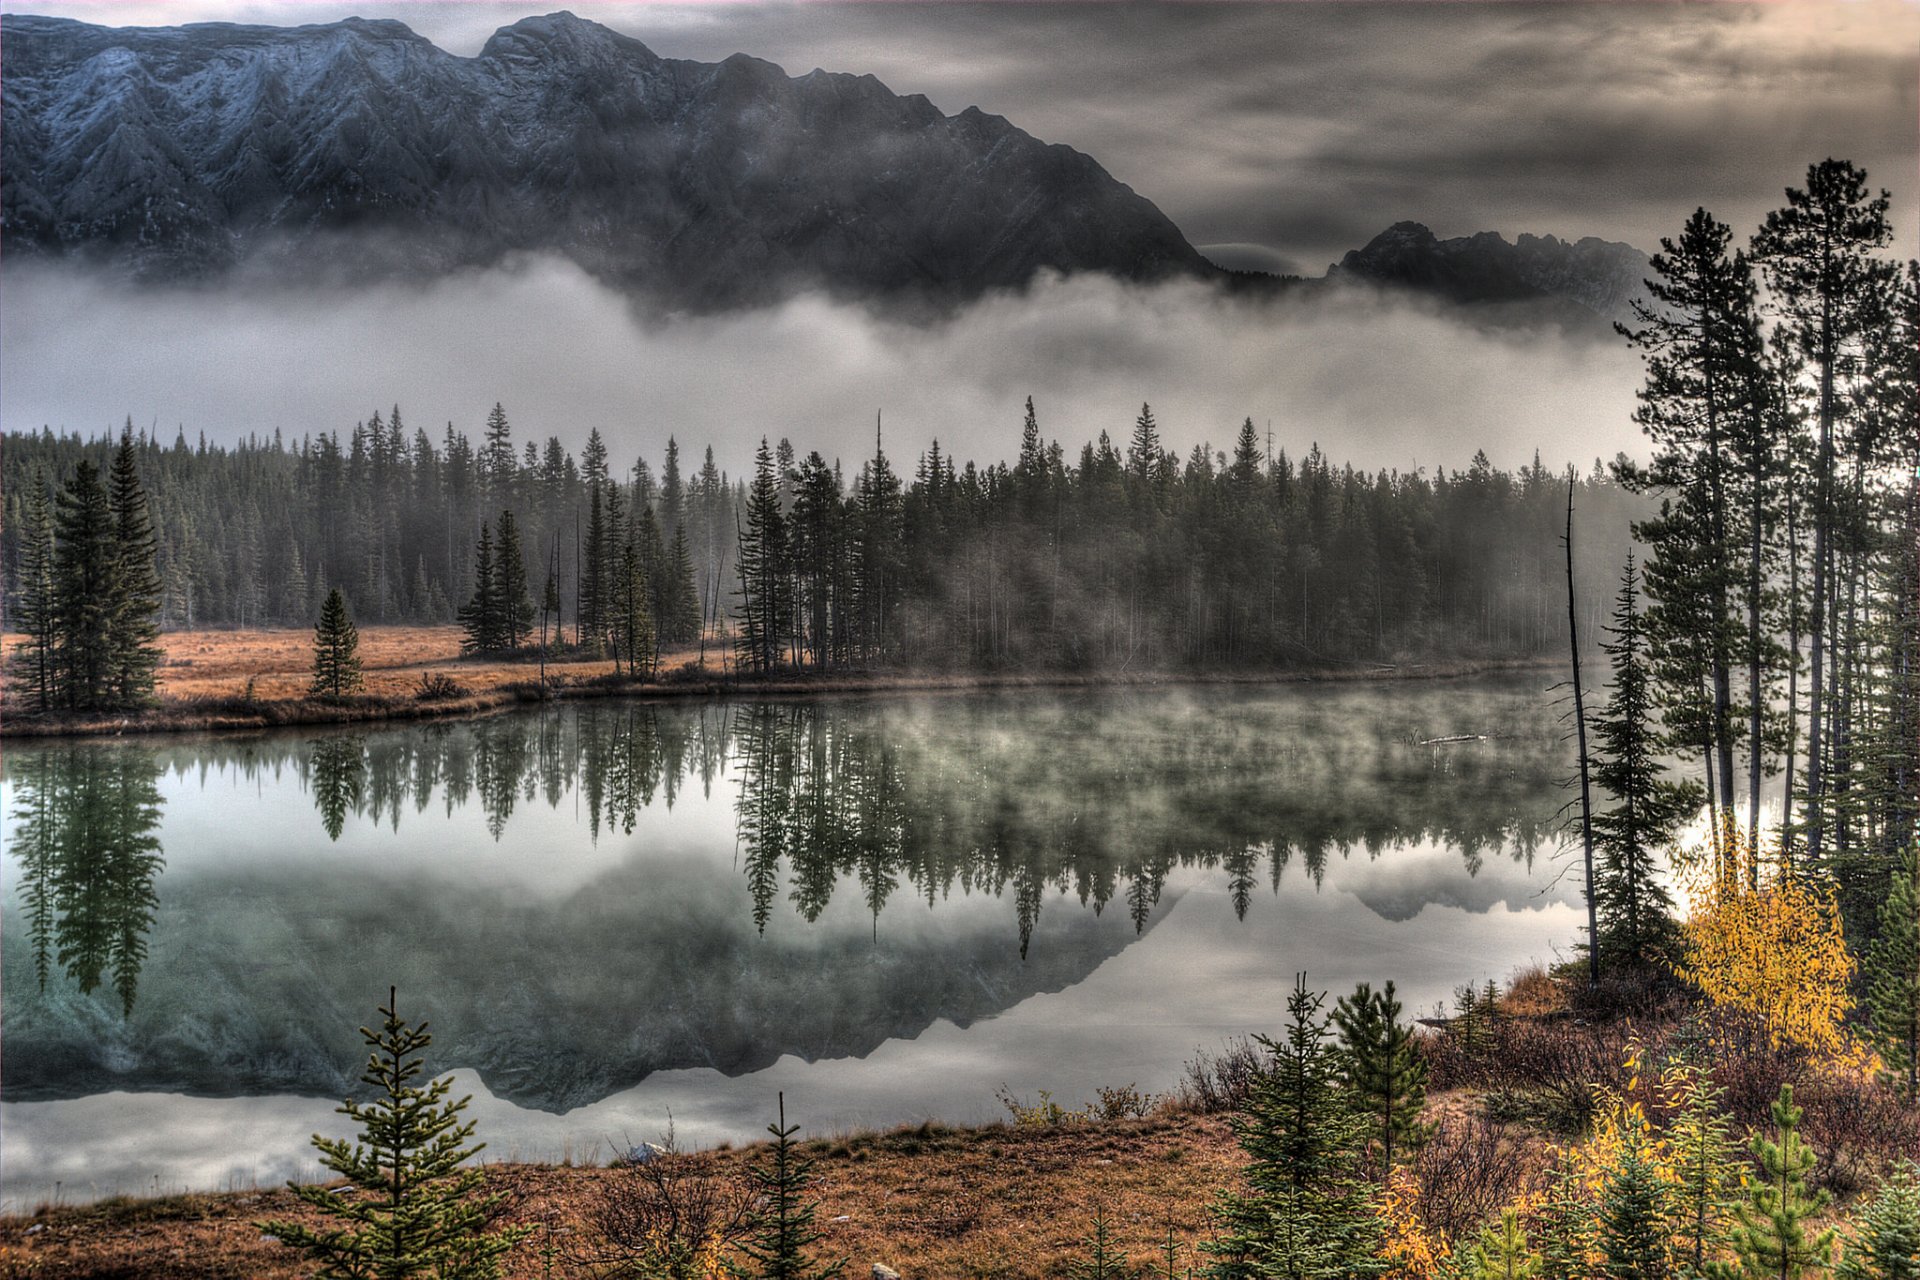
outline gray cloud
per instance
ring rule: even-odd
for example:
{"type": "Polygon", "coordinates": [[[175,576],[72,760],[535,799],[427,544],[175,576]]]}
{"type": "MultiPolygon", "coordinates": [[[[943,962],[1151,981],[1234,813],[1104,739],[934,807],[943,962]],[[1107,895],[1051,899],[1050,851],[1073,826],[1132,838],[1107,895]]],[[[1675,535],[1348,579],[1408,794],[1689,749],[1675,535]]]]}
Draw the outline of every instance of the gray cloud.
{"type": "Polygon", "coordinates": [[[131,413],[138,424],[221,437],[342,428],[398,400],[410,424],[436,431],[447,419],[475,433],[493,401],[504,401],[521,437],[557,434],[574,449],[595,426],[626,456],[658,456],[670,431],[689,444],[715,443],[722,464],[738,472],[763,433],[855,462],[870,448],[874,410],[884,407],[890,453],[911,460],[936,436],[963,459],[1001,460],[1016,447],[1023,397],[1034,395],[1046,433],[1074,449],[1104,429],[1123,440],[1142,401],[1151,401],[1171,447],[1229,446],[1240,419],[1272,420],[1277,442],[1297,455],[1313,442],[1365,466],[1463,465],[1480,446],[1506,465],[1527,461],[1537,444],[1557,463],[1555,441],[1582,464],[1638,444],[1629,417],[1638,364],[1620,344],[1546,333],[1474,330],[1447,313],[1339,291],[1280,303],[1235,302],[1198,283],[1141,288],[1092,277],[1042,281],[1024,293],[990,296],[936,327],[911,326],[811,297],[761,312],[653,325],[638,322],[621,297],[564,261],[544,258],[432,285],[304,292],[220,289],[134,291],[70,269],[10,269],[1,308],[0,428],[101,430],[131,413]]]}

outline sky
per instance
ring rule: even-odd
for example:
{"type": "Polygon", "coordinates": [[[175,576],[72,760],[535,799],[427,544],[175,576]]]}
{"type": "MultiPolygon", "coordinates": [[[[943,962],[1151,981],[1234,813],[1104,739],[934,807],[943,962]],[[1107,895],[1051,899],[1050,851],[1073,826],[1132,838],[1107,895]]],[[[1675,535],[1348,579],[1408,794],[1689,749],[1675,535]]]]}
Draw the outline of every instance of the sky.
{"type": "MultiPolygon", "coordinates": [[[[1509,467],[1542,454],[1582,465],[1640,445],[1631,420],[1639,363],[1616,342],[1486,331],[1419,308],[1283,307],[1259,314],[1183,285],[1145,291],[1089,281],[1044,281],[1022,296],[990,298],[930,332],[808,297],[762,312],[662,327],[635,320],[612,294],[565,263],[536,262],[423,290],[373,289],[342,295],[129,292],[109,282],[11,270],[0,293],[0,427],[98,429],[122,419],[211,436],[340,428],[398,400],[414,421],[474,428],[498,399],[527,433],[577,444],[596,425],[622,449],[656,458],[667,437],[719,444],[721,465],[739,469],[762,433],[856,459],[881,408],[908,458],[933,439],[984,462],[1010,453],[1027,393],[1069,451],[1104,429],[1123,437],[1141,401],[1152,401],[1171,446],[1229,443],[1242,416],[1268,423],[1294,453],[1315,442],[1367,466],[1463,465],[1478,446],[1509,467]]],[[[1702,203],[1745,235],[1818,158],[1847,156],[1893,193],[1898,253],[1920,253],[1920,3],[1660,4],[595,4],[572,7],[671,56],[713,61],[742,50],[786,67],[870,73],[951,113],[978,104],[1046,140],[1078,147],[1163,209],[1195,244],[1243,264],[1315,274],[1395,221],[1416,219],[1445,237],[1489,230],[1622,240],[1651,251],[1702,203]]],[[[107,0],[69,4],[0,0],[0,10],[51,13],[111,25],[226,20],[282,24],[394,16],[456,54],[474,55],[492,31],[543,6],[391,0],[107,0]]]]}

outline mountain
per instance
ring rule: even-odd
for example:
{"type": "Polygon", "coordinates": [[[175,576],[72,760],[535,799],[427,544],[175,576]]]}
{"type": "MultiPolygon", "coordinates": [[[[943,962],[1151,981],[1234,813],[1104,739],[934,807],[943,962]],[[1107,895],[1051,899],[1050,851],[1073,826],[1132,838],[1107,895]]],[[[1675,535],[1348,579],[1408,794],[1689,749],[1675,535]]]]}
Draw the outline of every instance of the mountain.
{"type": "Polygon", "coordinates": [[[1459,304],[1538,304],[1576,314],[1581,320],[1631,321],[1633,303],[1649,300],[1643,282],[1651,272],[1647,255],[1627,244],[1587,237],[1571,243],[1552,236],[1520,235],[1516,244],[1491,231],[1441,241],[1423,224],[1403,220],[1329,268],[1328,278],[1363,281],[1415,290],[1459,304]]]}
{"type": "Polygon", "coordinates": [[[1047,144],[977,107],[947,117],[921,95],[898,96],[873,77],[815,71],[800,77],[741,53],[715,64],[669,59],[601,25],[561,12],[500,28],[474,58],[447,54],[397,21],[359,19],[289,28],[214,23],[118,29],[25,14],[0,18],[0,226],[9,256],[66,255],[113,264],[142,279],[201,279],[240,269],[304,278],[369,279],[491,265],[522,251],[559,251],[614,285],[670,308],[704,311],[764,303],[816,286],[841,296],[959,298],[1026,282],[1040,271],[1105,273],[1130,280],[1219,275],[1156,207],[1072,147],[1047,144]]]}

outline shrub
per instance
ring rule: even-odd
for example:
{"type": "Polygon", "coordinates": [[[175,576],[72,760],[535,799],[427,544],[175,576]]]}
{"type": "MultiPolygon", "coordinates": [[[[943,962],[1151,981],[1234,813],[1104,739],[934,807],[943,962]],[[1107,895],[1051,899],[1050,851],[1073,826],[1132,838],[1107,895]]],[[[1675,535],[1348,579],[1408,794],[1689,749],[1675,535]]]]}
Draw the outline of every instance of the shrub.
{"type": "Polygon", "coordinates": [[[701,1280],[718,1273],[725,1257],[743,1234],[752,1197],[743,1179],[677,1147],[671,1125],[660,1143],[634,1148],[616,1157],[615,1170],[598,1182],[583,1214],[587,1237],[577,1260],[613,1275],[628,1275],[671,1280],[701,1280]]]}
{"type": "Polygon", "coordinates": [[[1249,1096],[1255,1077],[1270,1065],[1269,1058],[1249,1039],[1241,1037],[1227,1040],[1218,1054],[1199,1049],[1194,1059],[1186,1064],[1184,1077],[1171,1099],[1183,1109],[1207,1113],[1222,1113],[1238,1109],[1249,1096]]]}
{"type": "Polygon", "coordinates": [[[415,694],[416,700],[424,702],[449,700],[462,696],[465,691],[461,685],[443,672],[434,671],[422,673],[415,694]]]}

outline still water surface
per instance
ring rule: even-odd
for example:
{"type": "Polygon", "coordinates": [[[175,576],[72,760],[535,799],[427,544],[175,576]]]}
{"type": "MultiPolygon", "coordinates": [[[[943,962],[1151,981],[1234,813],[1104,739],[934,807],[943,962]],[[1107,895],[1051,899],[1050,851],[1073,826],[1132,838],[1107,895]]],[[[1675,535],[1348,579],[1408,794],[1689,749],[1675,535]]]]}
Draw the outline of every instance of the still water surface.
{"type": "Polygon", "coordinates": [[[1426,1012],[1458,986],[1552,954],[1576,937],[1575,884],[1557,853],[1568,753],[1542,677],[1387,685],[907,697],[657,706],[590,702],[466,723],[349,732],[13,747],[1,765],[5,1077],[0,1089],[0,1193],[14,1209],[45,1197],[268,1182],[311,1171],[307,1135],[341,1128],[332,1110],[365,1061],[356,1031],[395,983],[404,1014],[432,1022],[434,1071],[455,1071],[494,1154],[548,1159],[656,1138],[669,1120],[693,1144],[754,1136],[780,1088],[809,1130],[995,1115],[997,1088],[1079,1102],[1105,1083],[1170,1088],[1195,1050],[1274,1024],[1297,969],[1334,991],[1392,977],[1411,1008],[1426,1012]]]}

